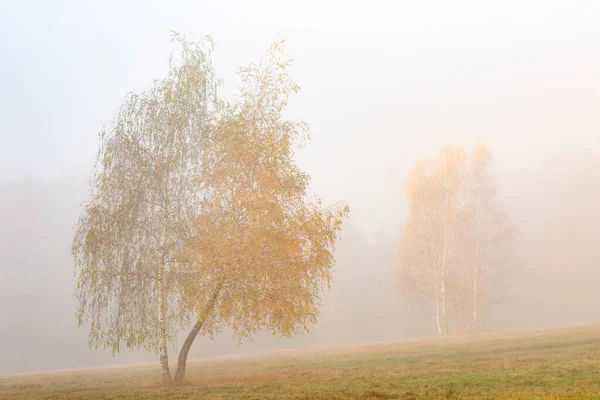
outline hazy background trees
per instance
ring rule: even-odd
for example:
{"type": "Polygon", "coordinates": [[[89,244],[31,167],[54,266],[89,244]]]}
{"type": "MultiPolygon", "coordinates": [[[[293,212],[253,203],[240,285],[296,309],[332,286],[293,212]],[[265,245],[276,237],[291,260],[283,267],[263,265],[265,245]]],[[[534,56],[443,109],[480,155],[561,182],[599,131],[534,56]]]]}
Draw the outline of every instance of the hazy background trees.
{"type": "Polygon", "coordinates": [[[497,270],[509,256],[507,243],[512,237],[512,227],[507,215],[496,199],[491,150],[482,144],[477,144],[470,155],[459,146],[444,146],[436,159],[419,161],[410,174],[405,192],[409,210],[401,238],[401,253],[400,264],[402,284],[405,292],[412,292],[434,303],[436,325],[439,334],[448,334],[451,322],[455,331],[464,332],[482,329],[484,305],[487,301],[489,279],[499,277],[497,270]],[[449,314],[454,320],[449,322],[449,314]]]}

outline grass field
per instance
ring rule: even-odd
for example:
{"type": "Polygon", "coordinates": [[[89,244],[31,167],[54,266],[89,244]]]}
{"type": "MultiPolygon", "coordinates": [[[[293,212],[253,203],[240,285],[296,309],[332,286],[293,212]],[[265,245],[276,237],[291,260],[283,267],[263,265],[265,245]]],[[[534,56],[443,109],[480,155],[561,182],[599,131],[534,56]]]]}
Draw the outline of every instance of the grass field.
{"type": "Polygon", "coordinates": [[[0,377],[0,399],[380,399],[585,399],[600,398],[600,324],[553,328],[544,330],[405,342],[375,344],[347,347],[279,352],[273,354],[189,362],[186,385],[165,387],[160,384],[158,365],[58,372],[0,377]]]}

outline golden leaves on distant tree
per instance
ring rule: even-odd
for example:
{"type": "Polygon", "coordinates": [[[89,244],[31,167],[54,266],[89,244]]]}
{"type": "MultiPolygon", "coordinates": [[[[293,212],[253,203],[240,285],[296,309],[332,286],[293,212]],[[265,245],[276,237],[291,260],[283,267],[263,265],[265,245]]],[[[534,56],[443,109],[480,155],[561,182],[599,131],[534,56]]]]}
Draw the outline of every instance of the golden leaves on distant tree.
{"type": "Polygon", "coordinates": [[[455,146],[444,146],[436,159],[418,162],[411,173],[405,188],[405,196],[409,203],[409,213],[401,238],[403,278],[408,291],[435,301],[436,324],[439,334],[447,334],[449,330],[449,316],[451,312],[456,318],[455,325],[460,329],[468,330],[481,329],[482,302],[486,295],[484,281],[491,276],[491,270],[506,253],[505,245],[509,240],[512,227],[505,213],[495,199],[495,188],[491,170],[492,164],[491,152],[485,145],[477,144],[470,158],[462,148],[455,146]]]}

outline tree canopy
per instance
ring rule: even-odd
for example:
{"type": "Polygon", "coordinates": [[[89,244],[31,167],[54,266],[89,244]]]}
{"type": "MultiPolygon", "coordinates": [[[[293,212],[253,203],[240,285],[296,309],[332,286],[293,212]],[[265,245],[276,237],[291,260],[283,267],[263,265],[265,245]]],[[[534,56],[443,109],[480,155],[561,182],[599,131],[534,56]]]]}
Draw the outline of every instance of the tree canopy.
{"type": "Polygon", "coordinates": [[[456,146],[444,146],[436,159],[418,162],[411,173],[405,188],[405,195],[409,203],[409,214],[403,230],[401,243],[403,279],[408,292],[435,301],[436,324],[439,334],[449,333],[449,314],[456,316],[458,329],[471,330],[481,328],[482,305],[486,295],[484,282],[492,276],[493,269],[498,263],[498,259],[506,256],[512,227],[502,208],[496,201],[493,178],[491,174],[492,162],[490,149],[479,143],[469,158],[465,150],[456,146]]]}
{"type": "Polygon", "coordinates": [[[292,335],[307,324],[316,322],[320,288],[329,283],[334,261],[332,251],[348,207],[324,208],[318,200],[307,197],[309,176],[297,168],[294,161],[294,148],[307,138],[304,124],[283,119],[289,95],[299,90],[286,73],[291,61],[281,58],[283,41],[276,41],[261,62],[241,70],[242,84],[238,98],[230,104],[217,98],[217,82],[212,65],[212,42],[208,39],[196,44],[174,34],[182,50],[179,59],[171,58],[168,76],[147,92],[129,95],[121,107],[113,124],[101,132],[97,165],[90,183],[90,198],[78,223],[72,247],[77,269],[78,282],[76,296],[79,303],[78,324],[91,323],[90,345],[108,347],[116,354],[123,343],[130,348],[142,347],[160,354],[163,380],[172,380],[168,362],[168,344],[182,328],[193,326],[181,348],[176,379],[183,380],[187,353],[197,334],[214,334],[226,323],[241,337],[246,337],[263,328],[277,334],[292,335]]]}

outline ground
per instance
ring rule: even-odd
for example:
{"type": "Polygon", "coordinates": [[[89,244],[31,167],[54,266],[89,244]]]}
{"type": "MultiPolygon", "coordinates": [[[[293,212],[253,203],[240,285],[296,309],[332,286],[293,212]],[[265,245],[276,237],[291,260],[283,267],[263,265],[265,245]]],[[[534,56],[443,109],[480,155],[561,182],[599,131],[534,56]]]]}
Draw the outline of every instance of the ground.
{"type": "Polygon", "coordinates": [[[560,327],[541,330],[391,343],[382,343],[348,347],[290,351],[243,357],[189,362],[186,385],[165,387],[158,380],[160,376],[159,365],[56,372],[0,377],[0,399],[290,399],[587,399],[600,398],[600,323],[570,327],[560,327]]]}

